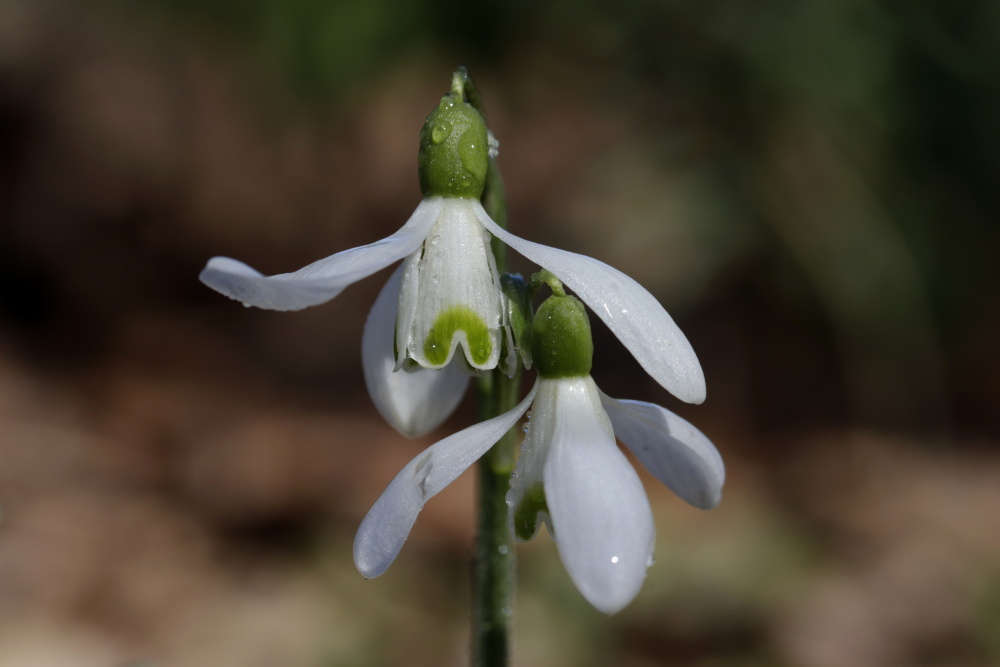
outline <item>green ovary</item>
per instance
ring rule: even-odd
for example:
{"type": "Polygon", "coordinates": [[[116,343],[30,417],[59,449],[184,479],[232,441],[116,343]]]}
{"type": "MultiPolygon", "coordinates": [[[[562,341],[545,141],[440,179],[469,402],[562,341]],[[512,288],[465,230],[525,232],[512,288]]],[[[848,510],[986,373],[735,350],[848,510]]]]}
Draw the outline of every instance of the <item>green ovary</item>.
{"type": "Polygon", "coordinates": [[[459,331],[464,331],[466,335],[466,351],[474,364],[483,365],[489,360],[492,350],[492,343],[487,325],[477,313],[465,306],[453,306],[444,310],[438,315],[430,329],[424,344],[424,354],[429,362],[434,365],[443,365],[447,361],[453,337],[459,331]]]}

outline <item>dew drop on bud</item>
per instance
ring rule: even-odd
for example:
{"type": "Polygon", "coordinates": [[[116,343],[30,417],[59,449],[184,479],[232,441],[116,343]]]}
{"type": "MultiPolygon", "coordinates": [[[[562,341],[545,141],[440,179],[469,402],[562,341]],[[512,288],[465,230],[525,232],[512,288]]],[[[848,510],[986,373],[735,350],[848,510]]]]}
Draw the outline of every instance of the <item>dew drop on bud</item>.
{"type": "Polygon", "coordinates": [[[431,132],[431,138],[434,144],[441,144],[451,133],[451,124],[446,121],[439,121],[433,128],[431,132]]]}

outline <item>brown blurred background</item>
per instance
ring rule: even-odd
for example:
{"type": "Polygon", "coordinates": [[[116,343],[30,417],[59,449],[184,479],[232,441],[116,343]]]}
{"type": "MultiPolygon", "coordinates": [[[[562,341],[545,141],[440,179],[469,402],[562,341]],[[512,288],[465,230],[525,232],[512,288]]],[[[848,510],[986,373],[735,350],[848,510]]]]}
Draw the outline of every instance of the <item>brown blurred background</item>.
{"type": "Polygon", "coordinates": [[[594,377],[608,394],[660,402],[693,421],[718,443],[730,477],[722,506],[708,514],[689,508],[645,476],[658,522],[657,560],[637,601],[610,620],[589,608],[574,591],[547,536],[520,548],[516,664],[523,666],[971,666],[1000,664],[1000,363],[1000,230],[1000,4],[892,0],[528,2],[284,0],[5,0],[0,3],[0,665],[15,667],[461,665],[466,658],[472,478],[469,474],[428,504],[399,559],[384,577],[366,583],[353,568],[350,543],[360,519],[398,468],[435,439],[472,422],[468,405],[437,434],[407,442],[381,422],[362,389],[360,329],[385,273],[352,287],[330,304],[294,314],[245,309],[197,283],[207,257],[228,254],[271,274],[389,235],[419,202],[415,165],[418,130],[459,64],[468,65],[485,95],[508,192],[513,232],[595,257],[627,271],[657,295],[691,338],[706,370],[710,399],[702,406],[681,405],[650,380],[605,329],[598,328],[594,377]]]}

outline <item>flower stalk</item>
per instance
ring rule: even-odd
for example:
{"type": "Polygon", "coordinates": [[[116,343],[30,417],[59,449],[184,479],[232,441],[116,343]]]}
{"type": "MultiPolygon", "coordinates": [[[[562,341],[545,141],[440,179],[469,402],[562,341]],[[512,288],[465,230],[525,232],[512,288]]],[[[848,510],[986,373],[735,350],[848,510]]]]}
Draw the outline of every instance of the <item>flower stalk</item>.
{"type": "MultiPolygon", "coordinates": [[[[516,459],[518,430],[516,424],[478,462],[478,518],[472,577],[472,592],[473,606],[471,663],[476,667],[504,667],[509,664],[510,640],[515,588],[515,561],[513,537],[509,524],[508,508],[505,500],[516,459]]],[[[484,421],[506,413],[517,405],[521,365],[517,364],[513,376],[507,376],[498,367],[484,374],[476,384],[477,421],[484,421]]],[[[502,228],[507,229],[506,201],[503,185],[495,160],[491,157],[488,163],[486,182],[481,201],[487,213],[502,228]]],[[[465,68],[461,67],[453,75],[452,90],[485,116],[481,95],[465,68]]],[[[502,275],[506,272],[506,246],[494,238],[492,247],[498,272],[502,275]]]]}
{"type": "MultiPolygon", "coordinates": [[[[508,510],[505,499],[514,467],[518,430],[516,424],[480,460],[478,466],[479,491],[477,536],[474,555],[472,592],[473,598],[472,664],[478,667],[502,667],[509,663],[511,626],[515,584],[515,562],[513,538],[508,521],[508,510]]],[[[477,385],[477,420],[484,420],[499,416],[516,406],[518,382],[493,369],[477,385]]]]}

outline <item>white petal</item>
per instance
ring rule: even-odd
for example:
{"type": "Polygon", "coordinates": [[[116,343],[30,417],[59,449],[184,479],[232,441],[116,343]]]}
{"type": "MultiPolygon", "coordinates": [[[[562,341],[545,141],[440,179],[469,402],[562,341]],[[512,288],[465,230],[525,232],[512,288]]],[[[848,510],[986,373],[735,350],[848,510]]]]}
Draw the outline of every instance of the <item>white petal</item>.
{"type": "Polygon", "coordinates": [[[390,483],[362,522],[354,543],[354,559],[359,572],[368,579],[378,576],[389,567],[401,549],[424,503],[450,483],[477,460],[507,432],[524,414],[534,397],[534,388],[519,405],[505,414],[469,427],[435,444],[404,467],[390,483]]]}
{"type": "Polygon", "coordinates": [[[628,400],[617,400],[602,394],[602,402],[613,425],[615,434],[633,453],[652,474],[686,502],[701,509],[711,509],[719,503],[725,478],[725,468],[720,454],[710,440],[690,423],[662,407],[651,403],[628,400]]]}
{"type": "Polygon", "coordinates": [[[438,427],[456,408],[462,400],[470,379],[458,364],[451,364],[440,370],[420,370],[413,372],[394,371],[393,343],[397,307],[403,267],[399,267],[392,275],[378,296],[366,320],[362,341],[362,362],[367,389],[379,413],[402,434],[411,437],[422,435],[438,427]]]}
{"type": "Polygon", "coordinates": [[[538,503],[538,493],[544,490],[544,467],[552,438],[552,432],[557,422],[555,404],[559,386],[557,381],[539,379],[535,384],[537,391],[526,429],[526,433],[510,484],[510,488],[506,496],[512,528],[515,538],[521,541],[533,538],[542,523],[552,524],[549,515],[538,503]],[[532,500],[529,505],[521,507],[526,495],[532,500]]]}
{"type": "Polygon", "coordinates": [[[450,362],[458,346],[462,346],[468,365],[481,371],[496,367],[500,358],[503,324],[506,307],[491,247],[491,237],[478,221],[473,207],[478,200],[445,198],[433,228],[429,231],[420,253],[413,253],[404,264],[403,284],[399,304],[399,320],[397,328],[397,368],[407,356],[426,368],[442,368],[450,362]]]}
{"type": "MultiPolygon", "coordinates": [[[[555,406],[551,407],[556,413],[550,448],[544,472],[544,487],[561,559],[578,589],[593,606],[608,614],[617,612],[631,601],[639,591],[652,558],[655,535],[651,508],[638,476],[616,444],[609,420],[601,406],[599,392],[590,377],[551,381],[559,383],[555,406]]],[[[541,405],[536,402],[532,419],[538,419],[541,405]]]]}
{"type": "Polygon", "coordinates": [[[266,277],[246,264],[226,257],[213,257],[199,276],[203,283],[219,292],[248,306],[285,311],[298,310],[325,302],[335,297],[347,286],[380,270],[415,251],[429,232],[441,207],[441,198],[430,198],[422,201],[404,226],[391,236],[368,245],[346,250],[311,264],[295,272],[266,277]]]}
{"type": "Polygon", "coordinates": [[[691,403],[703,403],[706,393],[704,375],[696,355],[687,339],[658,301],[644,288],[625,274],[593,258],[527,241],[504,230],[491,220],[479,204],[476,211],[481,222],[489,231],[525,257],[552,272],[599,316],[651,376],[666,389],[682,400],[691,403]]]}

